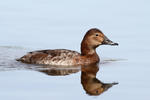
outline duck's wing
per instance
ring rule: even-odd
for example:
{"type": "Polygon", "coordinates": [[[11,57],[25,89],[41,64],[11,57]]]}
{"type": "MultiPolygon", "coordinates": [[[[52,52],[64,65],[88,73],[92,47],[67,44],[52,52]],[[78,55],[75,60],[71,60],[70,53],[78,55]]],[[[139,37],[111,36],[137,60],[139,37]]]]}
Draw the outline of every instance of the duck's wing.
{"type": "Polygon", "coordinates": [[[37,64],[41,64],[56,65],[72,65],[73,61],[72,63],[74,57],[77,56],[78,56],[81,54],[75,51],[63,49],[57,49],[55,50],[43,50],[30,52],[19,59],[17,59],[17,61],[21,61],[25,63],[37,64]]]}

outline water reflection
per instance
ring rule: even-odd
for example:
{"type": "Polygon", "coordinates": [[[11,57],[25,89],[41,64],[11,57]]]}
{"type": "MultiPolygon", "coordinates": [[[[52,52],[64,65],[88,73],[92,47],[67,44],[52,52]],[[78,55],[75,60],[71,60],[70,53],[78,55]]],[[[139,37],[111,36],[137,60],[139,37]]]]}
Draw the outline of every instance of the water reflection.
{"type": "Polygon", "coordinates": [[[39,70],[38,68],[39,73],[40,72],[42,72],[48,75],[57,76],[61,76],[68,75],[79,72],[81,69],[81,83],[83,88],[89,96],[90,95],[95,95],[93,96],[99,95],[106,91],[114,85],[119,84],[117,83],[105,83],[101,82],[97,77],[96,79],[96,75],[99,70],[99,68],[98,64],[92,64],[90,65],[86,65],[86,66],[66,68],[64,67],[65,68],[53,67],[52,68],[49,66],[43,66],[42,69],[39,70]]]}
{"type": "Polygon", "coordinates": [[[72,67],[65,67],[61,66],[59,69],[59,67],[45,66],[40,66],[43,68],[39,69],[38,67],[38,71],[41,72],[42,72],[48,75],[55,76],[63,76],[68,75],[79,72],[81,68],[79,67],[74,67],[76,68],[72,67]]]}
{"type": "Polygon", "coordinates": [[[96,75],[99,70],[98,64],[91,64],[93,65],[83,66],[82,65],[81,72],[81,83],[83,87],[87,94],[92,95],[99,95],[105,91],[106,91],[111,87],[114,85],[119,84],[117,83],[105,83],[101,82],[97,77],[96,79],[96,75]]]}

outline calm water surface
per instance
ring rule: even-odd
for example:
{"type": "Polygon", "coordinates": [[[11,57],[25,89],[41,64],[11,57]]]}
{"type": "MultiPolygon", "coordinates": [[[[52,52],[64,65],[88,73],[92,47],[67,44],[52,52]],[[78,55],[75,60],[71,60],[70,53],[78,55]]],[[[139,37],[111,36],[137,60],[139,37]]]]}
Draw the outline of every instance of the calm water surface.
{"type": "Polygon", "coordinates": [[[79,0],[73,1],[65,0],[61,1],[55,0],[56,1],[46,0],[7,0],[3,1],[0,1],[0,96],[1,100],[62,100],[75,100],[79,99],[94,100],[150,100],[150,77],[150,45],[149,35],[150,31],[149,29],[150,23],[150,0],[115,0],[111,1],[103,0],[97,0],[93,1],[89,0],[79,0]],[[94,27],[100,28],[105,34],[108,37],[112,40],[119,43],[119,47],[105,46],[101,46],[97,48],[97,52],[101,59],[101,63],[87,66],[71,67],[66,67],[42,66],[25,64],[15,61],[15,59],[22,56],[27,52],[42,49],[54,49],[62,48],[80,51],[80,43],[86,31],[94,27]]]}

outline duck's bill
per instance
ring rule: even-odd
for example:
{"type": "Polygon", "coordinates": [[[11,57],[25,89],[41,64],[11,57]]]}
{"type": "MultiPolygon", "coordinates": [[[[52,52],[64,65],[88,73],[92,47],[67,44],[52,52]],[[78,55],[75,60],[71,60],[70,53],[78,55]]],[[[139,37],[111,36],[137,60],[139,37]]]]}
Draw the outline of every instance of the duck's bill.
{"type": "Polygon", "coordinates": [[[118,84],[119,83],[107,83],[103,85],[104,91],[106,91],[111,87],[118,84]]]}
{"type": "Polygon", "coordinates": [[[109,45],[116,46],[120,44],[114,42],[110,40],[105,36],[104,37],[104,41],[101,43],[104,45],[109,45]]]}

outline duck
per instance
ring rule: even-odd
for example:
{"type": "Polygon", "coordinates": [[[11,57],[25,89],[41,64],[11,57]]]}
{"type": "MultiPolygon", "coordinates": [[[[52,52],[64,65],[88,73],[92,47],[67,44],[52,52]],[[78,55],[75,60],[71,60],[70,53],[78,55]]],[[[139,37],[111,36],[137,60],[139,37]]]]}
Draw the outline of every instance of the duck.
{"type": "Polygon", "coordinates": [[[100,62],[100,59],[97,53],[96,52],[96,48],[100,46],[101,45],[108,45],[115,46],[119,44],[112,41],[105,36],[102,31],[96,28],[92,28],[87,31],[81,42],[81,53],[80,53],[76,51],[64,49],[56,49],[40,50],[29,52],[25,55],[15,60],[22,62],[22,63],[33,64],[47,65],[60,66],[73,66],[88,65],[93,63],[97,63],[100,62]]]}

